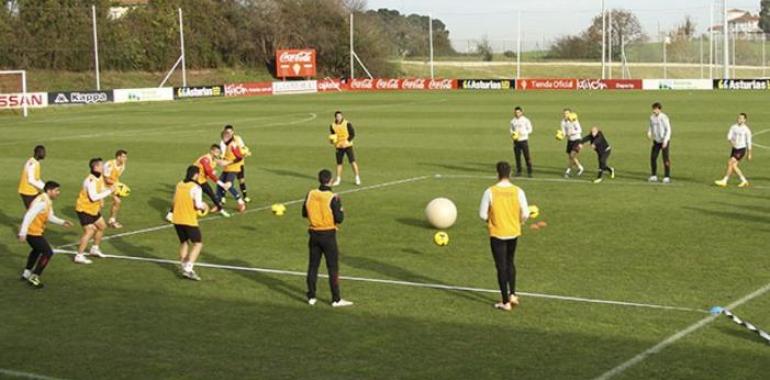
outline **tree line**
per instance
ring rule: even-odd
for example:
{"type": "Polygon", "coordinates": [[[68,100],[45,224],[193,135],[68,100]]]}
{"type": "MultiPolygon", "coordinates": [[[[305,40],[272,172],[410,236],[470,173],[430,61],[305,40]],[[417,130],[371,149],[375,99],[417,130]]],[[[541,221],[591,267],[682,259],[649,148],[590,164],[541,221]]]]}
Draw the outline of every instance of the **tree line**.
{"type": "MultiPolygon", "coordinates": [[[[426,56],[428,48],[428,16],[405,15],[393,10],[365,10],[365,3],[358,0],[150,0],[143,4],[129,7],[128,11],[118,17],[109,13],[114,0],[6,0],[0,12],[0,67],[7,68],[81,71],[94,70],[91,4],[96,6],[100,62],[101,68],[116,70],[167,71],[180,56],[179,31],[177,9],[182,7],[184,18],[185,57],[188,68],[197,69],[232,67],[265,67],[273,72],[275,50],[281,48],[315,48],[321,75],[344,76],[349,70],[349,14],[355,14],[355,51],[373,74],[384,76],[399,74],[391,59],[398,56],[426,56]]],[[[434,43],[437,53],[453,53],[449,40],[449,32],[441,21],[433,19],[434,43]]]]}

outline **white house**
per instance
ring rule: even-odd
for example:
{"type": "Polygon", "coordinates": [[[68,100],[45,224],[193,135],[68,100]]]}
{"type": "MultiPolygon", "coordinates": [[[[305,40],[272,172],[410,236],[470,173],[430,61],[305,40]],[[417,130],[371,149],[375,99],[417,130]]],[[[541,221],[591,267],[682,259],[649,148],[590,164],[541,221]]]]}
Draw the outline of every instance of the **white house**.
{"type": "MultiPolygon", "coordinates": [[[[759,26],[759,16],[748,11],[737,9],[728,9],[728,30],[731,34],[736,32],[737,38],[750,40],[755,39],[762,39],[763,32],[759,26]]],[[[723,29],[723,24],[718,24],[710,27],[708,30],[717,33],[722,33],[723,29]]]]}

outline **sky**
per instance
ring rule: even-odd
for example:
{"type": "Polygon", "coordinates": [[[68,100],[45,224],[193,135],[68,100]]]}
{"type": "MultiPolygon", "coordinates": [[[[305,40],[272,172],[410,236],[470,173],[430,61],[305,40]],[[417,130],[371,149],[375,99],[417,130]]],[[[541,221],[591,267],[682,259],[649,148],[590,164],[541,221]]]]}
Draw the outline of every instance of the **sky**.
{"type": "MultiPolygon", "coordinates": [[[[591,23],[591,18],[601,12],[601,0],[367,0],[368,9],[388,8],[398,10],[402,13],[431,14],[445,23],[450,31],[450,37],[456,47],[464,45],[466,40],[477,40],[484,35],[496,45],[503,44],[512,45],[516,39],[517,27],[517,11],[522,10],[522,34],[527,49],[554,39],[560,36],[579,33],[591,23]]],[[[699,32],[703,32],[710,24],[710,5],[715,3],[715,19],[721,14],[722,0],[649,0],[640,1],[620,0],[605,0],[607,8],[625,9],[633,11],[639,19],[646,34],[651,37],[657,36],[658,24],[662,31],[670,30],[683,21],[686,15],[691,15],[699,32]]],[[[758,13],[760,0],[728,0],[728,8],[743,9],[758,13]]]]}

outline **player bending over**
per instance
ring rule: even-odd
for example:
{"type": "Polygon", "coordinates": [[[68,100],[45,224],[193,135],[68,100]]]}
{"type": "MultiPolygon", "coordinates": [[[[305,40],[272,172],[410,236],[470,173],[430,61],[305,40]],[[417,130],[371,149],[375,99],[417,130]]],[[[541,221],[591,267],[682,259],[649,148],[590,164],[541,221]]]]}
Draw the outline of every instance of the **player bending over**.
{"type": "Polygon", "coordinates": [[[498,182],[485,191],[480,204],[479,215],[487,224],[490,238],[490,245],[497,273],[497,277],[501,295],[501,301],[493,306],[499,310],[509,311],[520,303],[519,298],[516,294],[516,268],[514,262],[518,238],[521,234],[521,227],[529,217],[527,200],[524,191],[511,183],[510,178],[511,168],[509,163],[502,161],[496,164],[498,182]]]}
{"type": "Polygon", "coordinates": [[[43,235],[49,222],[69,228],[72,223],[55,215],[53,209],[53,200],[57,199],[60,194],[60,185],[53,181],[49,181],[44,184],[42,193],[35,197],[25,215],[18,236],[20,241],[26,241],[32,249],[28,256],[25,268],[20,278],[36,288],[43,288],[40,277],[53,255],[53,250],[43,235]]]}
{"type": "Polygon", "coordinates": [[[335,118],[330,127],[330,136],[332,144],[335,146],[336,170],[336,178],[332,186],[339,186],[342,180],[343,168],[343,160],[346,155],[355,175],[355,185],[361,185],[359,167],[356,161],[353,145],[353,140],[355,137],[355,131],[351,123],[345,119],[341,111],[336,111],[334,115],[335,118]]]}
{"type": "Polygon", "coordinates": [[[749,127],[746,123],[748,117],[746,113],[738,114],[737,123],[731,126],[727,135],[727,140],[731,143],[732,147],[730,157],[728,161],[726,174],[723,179],[715,181],[716,186],[727,187],[729,180],[733,173],[737,173],[741,181],[738,187],[748,187],[749,183],[739,166],[740,161],[746,156],[750,162],[752,159],[752,133],[749,127]]]}
{"type": "Polygon", "coordinates": [[[565,178],[569,178],[574,167],[577,171],[577,176],[581,176],[584,172],[584,168],[578,159],[581,148],[582,133],[582,129],[576,113],[574,113],[569,109],[564,109],[564,116],[561,122],[561,130],[563,135],[567,137],[566,152],[568,156],[568,165],[564,175],[565,178]]]}
{"type": "Polygon", "coordinates": [[[214,144],[210,146],[210,151],[196,160],[194,164],[199,170],[197,181],[201,188],[203,193],[207,195],[213,203],[214,207],[211,211],[218,212],[225,217],[230,217],[229,213],[223,209],[221,202],[221,198],[214,192],[208,182],[210,180],[225,190],[229,190],[233,182],[223,182],[217,177],[215,169],[217,165],[225,167],[230,163],[216,158],[221,156],[221,149],[220,145],[214,144]]]}
{"type": "Polygon", "coordinates": [[[615,177],[615,169],[607,165],[607,161],[611,153],[611,147],[601,130],[596,127],[592,127],[590,134],[584,137],[581,141],[581,143],[591,143],[592,148],[596,151],[599,165],[598,177],[592,182],[599,183],[603,181],[603,173],[606,172],[610,173],[610,177],[614,179],[615,177]]]}
{"type": "Polygon", "coordinates": [[[41,179],[40,173],[41,169],[40,161],[44,159],[46,155],[46,148],[42,145],[36,145],[33,151],[33,156],[26,161],[22,170],[18,187],[18,191],[22,199],[25,209],[28,209],[32,202],[43,189],[45,184],[41,179]]]}
{"type": "MultiPolygon", "coordinates": [[[[104,165],[104,179],[106,186],[110,187],[120,182],[120,178],[124,172],[127,161],[127,151],[120,149],[115,154],[115,159],[107,161],[104,165]]],[[[121,204],[121,199],[115,192],[112,196],[112,203],[110,217],[107,222],[108,226],[118,229],[124,227],[117,221],[117,217],[121,204]]]]}
{"type": "Polygon", "coordinates": [[[202,235],[199,228],[198,217],[198,210],[207,211],[209,207],[202,200],[202,190],[198,183],[199,168],[193,165],[187,168],[185,178],[176,185],[173,201],[173,211],[172,220],[180,243],[179,250],[181,272],[182,278],[198,281],[202,280],[194,270],[194,265],[198,258],[203,246],[202,235]]]}
{"type": "Polygon", "coordinates": [[[85,256],[85,251],[90,241],[93,237],[93,245],[88,254],[101,258],[105,257],[99,247],[103,237],[106,224],[101,214],[101,210],[103,207],[104,200],[115,192],[114,186],[109,188],[105,186],[103,175],[103,162],[101,158],[94,158],[89,161],[90,172],[84,181],[76,201],[76,211],[83,229],[83,234],[79,242],[78,252],[74,258],[74,263],[85,264],[90,264],[93,262],[85,256]]]}

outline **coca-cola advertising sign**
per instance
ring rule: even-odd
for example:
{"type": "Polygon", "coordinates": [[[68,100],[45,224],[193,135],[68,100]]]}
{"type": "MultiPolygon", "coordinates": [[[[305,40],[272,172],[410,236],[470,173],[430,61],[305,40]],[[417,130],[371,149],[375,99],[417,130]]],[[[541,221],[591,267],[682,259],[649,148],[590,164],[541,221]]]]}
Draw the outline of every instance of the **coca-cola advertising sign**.
{"type": "Polygon", "coordinates": [[[516,81],[516,89],[519,90],[577,90],[577,79],[522,79],[516,81]]]}
{"type": "Polygon", "coordinates": [[[586,79],[585,79],[580,79],[577,83],[578,90],[642,90],[642,80],[621,79],[617,80],[586,79]]]}
{"type": "Polygon", "coordinates": [[[226,84],[224,89],[225,91],[225,96],[250,96],[271,95],[273,90],[272,82],[251,82],[249,83],[226,84]]]}
{"type": "Polygon", "coordinates": [[[438,79],[416,78],[403,79],[389,78],[375,78],[373,79],[351,79],[346,85],[349,90],[367,91],[406,90],[450,90],[458,88],[455,80],[449,79],[438,79]]]}
{"type": "Polygon", "coordinates": [[[316,49],[282,49],[276,51],[276,76],[280,78],[295,77],[314,77],[316,74],[316,49]]]}

